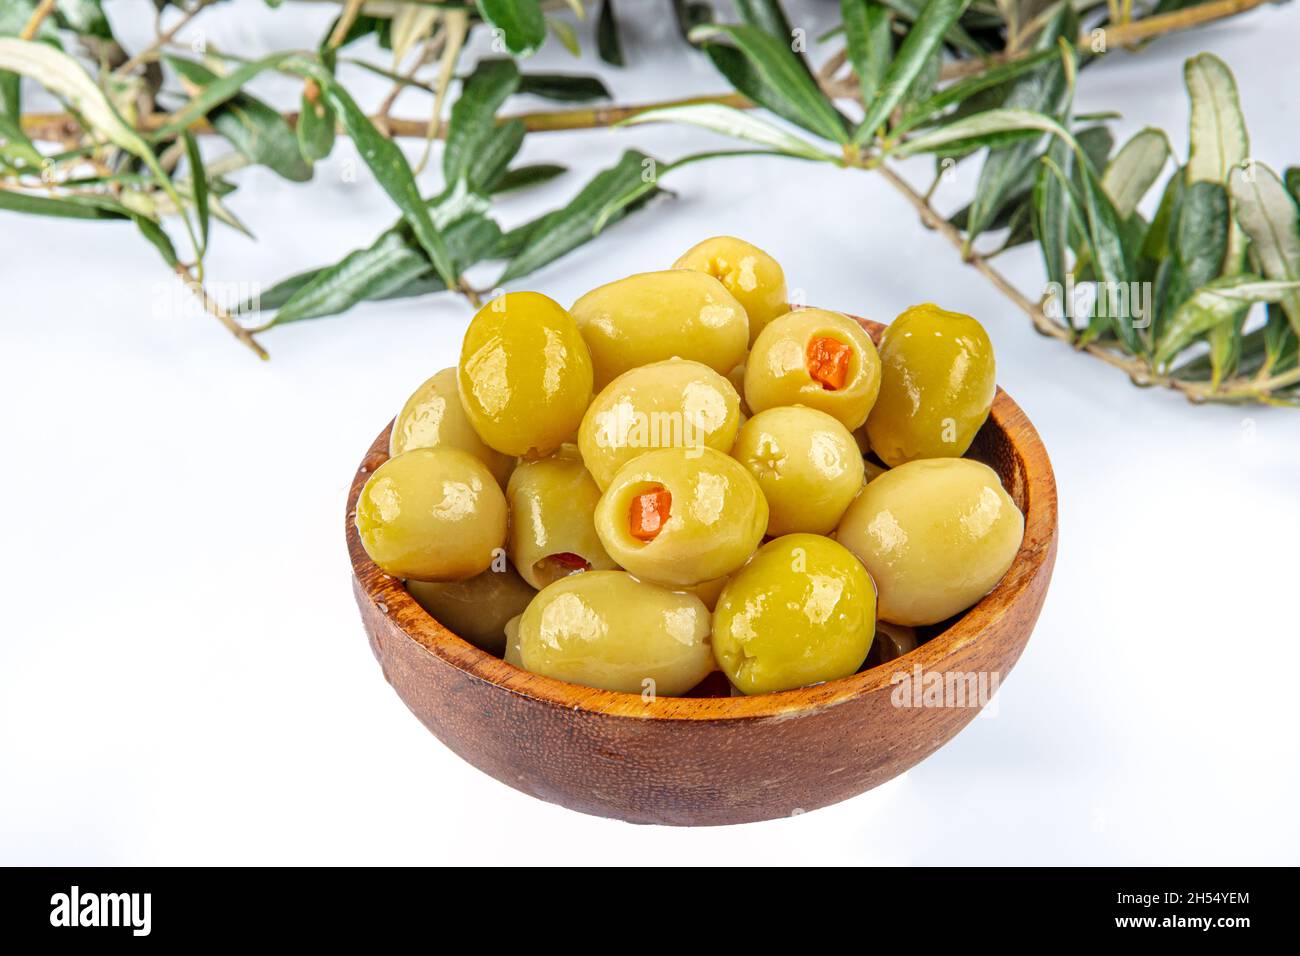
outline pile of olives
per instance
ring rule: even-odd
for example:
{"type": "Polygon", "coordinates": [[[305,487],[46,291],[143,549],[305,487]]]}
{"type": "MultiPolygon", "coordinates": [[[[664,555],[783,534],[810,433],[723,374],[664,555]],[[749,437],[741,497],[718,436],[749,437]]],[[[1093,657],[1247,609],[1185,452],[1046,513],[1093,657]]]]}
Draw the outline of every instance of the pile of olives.
{"type": "Polygon", "coordinates": [[[989,413],[996,385],[989,337],[975,319],[927,304],[903,311],[876,346],[856,321],[837,312],[788,306],[784,271],[770,255],[738,238],[716,237],[696,245],[666,271],[634,275],[592,290],[567,309],[535,291],[503,294],[485,305],[468,326],[457,367],[438,372],[412,395],[393,423],[389,459],[368,477],[354,515],[364,549],[383,571],[405,580],[412,597],[453,632],[525,670],[592,687],[632,693],[684,696],[720,669],[736,694],[775,692],[841,678],[915,648],[919,628],[943,622],[974,604],[1005,575],[1022,541],[1023,517],[991,468],[963,457],[989,413]]]}

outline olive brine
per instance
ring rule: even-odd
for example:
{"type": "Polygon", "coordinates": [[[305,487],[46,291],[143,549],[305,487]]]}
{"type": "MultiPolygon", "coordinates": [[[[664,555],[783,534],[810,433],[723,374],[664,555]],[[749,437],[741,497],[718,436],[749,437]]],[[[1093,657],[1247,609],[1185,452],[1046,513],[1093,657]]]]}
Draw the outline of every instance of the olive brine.
{"type": "Polygon", "coordinates": [[[1021,544],[1024,518],[992,469],[964,456],[991,411],[996,371],[990,339],[976,319],[925,303],[898,315],[877,346],[856,321],[838,312],[789,306],[783,269],[768,253],[733,237],[715,237],[692,247],[669,270],[639,274],[596,288],[567,309],[538,292],[513,292],[492,299],[469,323],[457,368],[442,369],[414,392],[393,423],[388,459],[370,475],[358,499],[355,521],[365,551],[383,571],[405,580],[414,600],[459,636],[525,670],[594,688],[680,697],[720,669],[736,694],[767,694],[846,677],[863,668],[877,640],[884,661],[917,646],[916,628],[945,621],[976,603],[1003,578],[1021,544]]]}

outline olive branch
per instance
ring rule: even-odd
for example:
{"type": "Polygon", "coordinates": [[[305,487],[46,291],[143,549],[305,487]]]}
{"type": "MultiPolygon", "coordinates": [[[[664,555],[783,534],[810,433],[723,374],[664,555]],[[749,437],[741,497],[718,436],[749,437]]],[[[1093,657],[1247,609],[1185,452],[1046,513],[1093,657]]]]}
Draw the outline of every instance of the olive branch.
{"type": "Polygon", "coordinates": [[[1226,65],[1208,53],[1188,60],[1185,71],[1192,119],[1182,158],[1165,132],[1147,128],[1116,150],[1105,116],[1075,116],[1071,105],[1081,70],[1104,67],[1105,53],[1249,10],[1263,0],[1157,0],[841,0],[841,25],[814,39],[793,27],[777,0],[735,0],[738,23],[720,22],[710,2],[669,0],[684,41],[708,58],[732,90],[655,104],[603,105],[609,93],[596,76],[527,72],[525,59],[549,38],[575,48],[574,22],[594,15],[594,39],[605,62],[624,65],[616,0],[479,0],[475,3],[346,1],[315,49],[283,51],[255,60],[183,41],[212,0],[160,5],[155,39],[131,56],[118,44],[97,0],[13,0],[0,20],[0,211],[130,223],[215,318],[262,357],[259,336],[280,325],[344,312],[359,303],[451,291],[477,303],[483,293],[465,278],[473,265],[500,263],[494,288],[519,279],[578,248],[661,193],[664,177],[691,163],[765,152],[879,175],[1045,335],[1122,370],[1138,385],[1169,387],[1195,401],[1300,403],[1297,333],[1300,328],[1300,170],[1277,173],[1252,157],[1235,83],[1226,65]],[[220,303],[205,284],[204,264],[213,222],[247,233],[228,202],[238,185],[231,177],[241,167],[260,164],[293,183],[307,181],[340,135],[347,135],[399,214],[391,228],[337,262],[288,278],[245,303],[220,303]],[[514,229],[503,230],[491,215],[495,198],[566,174],[557,164],[512,165],[527,134],[648,122],[689,123],[731,136],[742,146],[663,161],[630,149],[558,209],[514,229]],[[1023,245],[1038,248],[1046,277],[1043,290],[1020,291],[997,269],[996,258],[1023,245]],[[302,82],[299,110],[279,112],[247,91],[249,83],[270,70],[302,82]],[[363,113],[339,77],[342,65],[384,76],[392,85],[376,112],[363,113]],[[956,163],[981,162],[975,195],[952,215],[938,211],[938,197],[956,163]],[[23,112],[18,75],[32,78],[65,102],[58,114],[23,112]],[[488,30],[499,53],[458,77],[460,55],[474,30],[488,30]],[[934,179],[917,187],[900,175],[896,161],[921,155],[934,158],[934,179]],[[414,178],[441,141],[442,189],[422,196],[414,178]],[[520,92],[550,98],[564,107],[520,114],[504,108],[520,92]],[[433,98],[425,118],[393,115],[413,88],[433,98]],[[393,141],[423,139],[422,157],[413,165],[393,141]],[[1166,172],[1150,222],[1137,208],[1166,172]],[[392,55],[389,63],[356,53],[367,38],[392,55]],[[163,223],[178,220],[187,243],[182,256],[163,223]],[[199,141],[216,137],[230,149],[210,158],[199,141]],[[806,50],[817,43],[831,51],[814,70],[806,50]],[[1074,302],[1077,290],[1092,290],[1091,302],[1074,302]]]}

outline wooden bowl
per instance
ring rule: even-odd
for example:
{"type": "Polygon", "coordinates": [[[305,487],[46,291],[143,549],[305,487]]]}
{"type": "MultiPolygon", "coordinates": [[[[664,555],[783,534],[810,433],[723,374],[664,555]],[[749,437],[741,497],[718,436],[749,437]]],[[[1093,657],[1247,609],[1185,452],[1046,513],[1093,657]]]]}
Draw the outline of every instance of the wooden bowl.
{"type": "MultiPolygon", "coordinates": [[[[1003,680],[1021,654],[1040,611],[1051,576],[1057,545],[1057,505],[1053,468],[1034,428],[1012,399],[999,388],[989,418],[968,455],[990,463],[1025,516],[1025,538],[1010,570],[989,595],[915,650],[891,662],[818,686],[753,697],[644,698],[634,695],[587,688],[522,671],[458,638],[415,603],[400,581],[385,574],[365,555],[353,522],[357,497],[369,473],[387,458],[389,428],[378,436],[353,480],[347,504],[346,536],[354,574],[354,591],[371,645],[386,678],[413,713],[455,753],[500,781],[530,795],[586,813],[646,824],[722,825],[782,817],[832,804],[866,791],[908,770],[948,741],[978,713],[979,700],[963,706],[894,706],[895,674],[983,674],[1003,680]]],[[[859,319],[877,340],[884,326],[859,319]]]]}

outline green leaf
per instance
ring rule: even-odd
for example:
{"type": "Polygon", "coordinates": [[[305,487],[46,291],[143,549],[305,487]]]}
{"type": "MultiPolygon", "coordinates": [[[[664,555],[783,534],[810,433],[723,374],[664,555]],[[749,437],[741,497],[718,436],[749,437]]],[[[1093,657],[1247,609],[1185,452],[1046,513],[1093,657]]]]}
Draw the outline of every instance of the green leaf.
{"type": "Polygon", "coordinates": [[[206,171],[197,142],[191,133],[187,130],[182,134],[186,150],[192,187],[192,196],[198,219],[200,240],[199,259],[202,259],[208,244],[210,220],[208,183],[206,171]]]}
{"type": "Polygon", "coordinates": [[[165,139],[178,133],[242,92],[243,86],[263,71],[278,67],[295,53],[281,52],[244,64],[226,75],[217,75],[205,69],[201,73],[191,68],[197,64],[177,57],[168,56],[167,60],[191,81],[199,84],[203,88],[184,107],[172,114],[171,118],[153,135],[157,139],[165,139]],[[195,78],[205,73],[210,78],[204,83],[195,78]]]}
{"type": "Polygon", "coordinates": [[[45,43],[5,37],[0,37],[0,70],[7,70],[33,79],[66,102],[88,128],[100,134],[112,144],[148,162],[154,162],[153,153],[145,142],[120,116],[100,89],[79,63],[61,51],[45,43]]]}
{"type": "Polygon", "coordinates": [[[144,216],[136,214],[131,214],[131,218],[144,238],[157,250],[167,265],[175,268],[179,263],[179,259],[171,240],[158,223],[144,216]]]}
{"type": "Polygon", "coordinates": [[[1033,189],[1032,204],[1035,213],[1034,224],[1044,261],[1048,281],[1063,286],[1066,280],[1068,243],[1071,217],[1071,195],[1060,164],[1069,162],[1068,146],[1064,140],[1055,139],[1049,148],[1048,156],[1055,160],[1058,168],[1053,170],[1045,161],[1038,168],[1033,189]]]}
{"type": "Polygon", "coordinates": [[[841,10],[846,36],[846,51],[854,72],[858,78],[863,102],[872,102],[879,91],[889,64],[893,57],[893,43],[889,9],[875,0],[841,0],[841,10]]]}
{"type": "Polygon", "coordinates": [[[1196,338],[1218,325],[1239,320],[1254,302],[1276,302],[1300,288],[1300,282],[1279,282],[1263,279],[1256,275],[1245,273],[1214,280],[1196,291],[1174,314],[1161,340],[1155,356],[1156,365],[1163,367],[1180,351],[1196,338]]]}
{"type": "Polygon", "coordinates": [[[492,189],[493,196],[535,186],[549,181],[568,171],[564,165],[540,163],[521,166],[508,170],[497,180],[492,189]]]}
{"type": "Polygon", "coordinates": [[[515,56],[526,57],[535,52],[546,39],[546,23],[538,0],[477,0],[477,7],[482,18],[494,30],[494,37],[499,37],[509,52],[515,56]]]}
{"type": "Polygon", "coordinates": [[[518,89],[521,78],[514,62],[508,59],[482,60],[467,80],[451,112],[443,158],[444,178],[449,185],[463,179],[475,189],[490,189],[491,181],[504,169],[519,147],[523,135],[522,122],[514,121],[518,129],[502,134],[496,122],[496,112],[510,95],[518,89]],[[485,152],[489,144],[495,146],[490,160],[485,161],[485,152]]]}
{"type": "Polygon", "coordinates": [[[377,181],[398,207],[442,280],[449,288],[456,284],[457,274],[445,242],[434,226],[428,210],[420,195],[408,162],[398,147],[378,131],[351,97],[320,64],[307,60],[295,61],[298,69],[315,79],[377,181]]]}
{"type": "MultiPolygon", "coordinates": [[[[396,227],[385,232],[371,246],[351,252],[336,264],[286,279],[240,310],[247,313],[253,303],[261,311],[279,309],[267,327],[339,314],[361,302],[403,297],[412,293],[417,282],[421,294],[446,290],[446,285],[431,271],[428,259],[413,241],[407,229],[396,227]]],[[[477,262],[500,241],[501,232],[495,223],[478,213],[470,213],[446,228],[446,240],[456,259],[466,267],[477,262]]]]}
{"type": "Polygon", "coordinates": [[[1293,166],[1286,169],[1284,175],[1285,184],[1294,201],[1300,206],[1300,167],[1293,166]]]}
{"type": "MultiPolygon", "coordinates": [[[[977,57],[985,56],[991,51],[973,38],[962,26],[960,22],[955,22],[944,35],[944,42],[958,50],[977,57]]],[[[929,0],[882,0],[883,3],[908,23],[915,24],[923,13],[929,0]]]]}
{"type": "Polygon", "coordinates": [[[581,56],[581,51],[575,28],[567,21],[552,17],[546,17],[546,23],[550,30],[570,54],[576,58],[581,56]]]}
{"type": "Polygon", "coordinates": [[[62,218],[85,219],[122,219],[131,218],[133,213],[120,203],[105,196],[70,196],[50,197],[33,195],[6,189],[0,191],[0,209],[14,212],[62,218]]]}
{"type": "Polygon", "coordinates": [[[652,122],[677,122],[697,126],[735,138],[746,140],[786,155],[814,160],[834,162],[836,158],[820,150],[812,144],[750,113],[719,104],[691,104],[682,106],[646,110],[623,121],[617,125],[636,125],[652,122]]]}
{"type": "Polygon", "coordinates": [[[616,14],[614,7],[614,0],[603,0],[597,22],[596,35],[598,54],[602,60],[612,65],[621,67],[625,65],[624,56],[622,51],[616,14]]]}
{"type": "Polygon", "coordinates": [[[0,110],[0,140],[4,141],[0,148],[0,155],[21,161],[34,169],[40,169],[44,162],[44,158],[21,129],[20,121],[8,113],[0,110]]]}
{"type": "Polygon", "coordinates": [[[321,96],[319,88],[313,81],[307,81],[301,98],[296,133],[299,149],[305,161],[310,164],[327,157],[332,150],[335,141],[337,120],[333,111],[321,96]]]}
{"type": "MultiPolygon", "coordinates": [[[[265,166],[284,178],[294,182],[310,181],[312,173],[310,165],[304,160],[296,133],[276,110],[249,94],[238,92],[208,111],[208,121],[237,151],[252,163],[265,166]]],[[[202,64],[176,57],[167,57],[169,63],[190,82],[205,89],[219,81],[219,77],[202,64]]]]}
{"type": "Polygon", "coordinates": [[[520,75],[516,93],[529,94],[561,102],[583,102],[610,98],[610,92],[598,76],[590,75],[547,73],[530,73],[520,75]]]}
{"type": "Polygon", "coordinates": [[[997,87],[1016,79],[1048,62],[1059,59],[1059,51],[1055,49],[1044,49],[1027,56],[993,68],[969,78],[953,83],[922,101],[906,112],[897,126],[891,131],[896,135],[935,118],[943,111],[954,105],[965,102],[977,94],[997,87]]]}
{"type": "MultiPolygon", "coordinates": [[[[626,151],[615,166],[601,172],[588,183],[570,203],[529,225],[524,242],[498,281],[502,284],[530,273],[555,260],[592,239],[596,233],[596,223],[606,208],[647,176],[654,177],[655,160],[637,151],[626,151]]],[[[626,208],[613,218],[620,218],[630,210],[626,208]]]]}
{"type": "Polygon", "coordinates": [[[1184,67],[1185,81],[1191,102],[1190,125],[1190,151],[1187,166],[1189,182],[1207,181],[1223,184],[1230,170],[1248,158],[1249,141],[1234,79],[1230,70],[1222,60],[1212,54],[1203,53],[1188,60],[1184,67]]]}
{"type": "MultiPolygon", "coordinates": [[[[1256,163],[1247,168],[1235,167],[1228,176],[1228,188],[1236,220],[1251,240],[1251,247],[1260,271],[1268,278],[1282,280],[1300,280],[1300,212],[1282,181],[1272,169],[1261,163],[1256,163]]],[[[1285,296],[1280,304],[1296,330],[1300,334],[1300,293],[1285,296]]]]}
{"type": "MultiPolygon", "coordinates": [[[[1015,81],[1007,94],[1002,108],[1027,110],[1054,116],[1063,116],[1068,113],[1072,89],[1069,79],[1074,69],[1073,48],[1059,51],[1058,40],[1062,35],[1075,32],[1077,21],[1067,3],[1046,25],[1035,41],[1035,50],[1054,50],[1058,55],[1054,59],[1036,66],[1030,73],[1015,81]]],[[[1029,178],[1039,151],[1038,144],[1031,141],[989,151],[981,169],[972,206],[970,233],[972,238],[984,230],[1017,186],[1029,178]]]]}
{"type": "Polygon", "coordinates": [[[730,39],[762,83],[749,90],[738,86],[739,90],[785,118],[826,139],[847,144],[849,138],[845,119],[819,89],[803,62],[791,49],[789,44],[755,27],[746,25],[703,25],[691,30],[691,41],[706,43],[723,36],[730,39]]]}
{"type": "Polygon", "coordinates": [[[852,140],[859,144],[867,142],[885,122],[893,110],[903,99],[928,60],[939,48],[947,31],[955,24],[972,0],[929,0],[919,14],[881,80],[879,90],[866,108],[863,120],[854,132],[852,140]]]}
{"type": "Polygon", "coordinates": [[[777,0],[734,0],[736,9],[743,22],[760,30],[786,43],[790,43],[794,35],[789,21],[777,0]]]}
{"type": "Polygon", "coordinates": [[[1044,114],[1021,109],[995,109],[982,112],[904,141],[891,149],[889,154],[900,157],[933,152],[938,148],[975,142],[992,135],[1013,132],[1031,132],[1048,133],[1060,137],[1073,147],[1078,147],[1074,137],[1053,118],[1044,114]]]}
{"type": "Polygon", "coordinates": [[[1148,127],[1136,134],[1123,146],[1105,169],[1102,184],[1121,218],[1127,218],[1135,212],[1138,204],[1158,178],[1169,159],[1171,152],[1167,137],[1163,131],[1148,127]]]}

